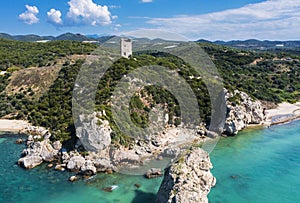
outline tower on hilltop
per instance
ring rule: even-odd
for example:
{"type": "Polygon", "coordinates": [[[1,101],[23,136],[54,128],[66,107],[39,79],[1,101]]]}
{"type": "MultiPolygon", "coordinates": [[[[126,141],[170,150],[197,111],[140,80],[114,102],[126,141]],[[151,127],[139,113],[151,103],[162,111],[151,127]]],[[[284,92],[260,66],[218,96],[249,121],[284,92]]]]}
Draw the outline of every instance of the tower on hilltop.
{"type": "Polygon", "coordinates": [[[127,38],[121,38],[121,56],[125,58],[130,58],[128,57],[132,56],[132,40],[127,38]]]}

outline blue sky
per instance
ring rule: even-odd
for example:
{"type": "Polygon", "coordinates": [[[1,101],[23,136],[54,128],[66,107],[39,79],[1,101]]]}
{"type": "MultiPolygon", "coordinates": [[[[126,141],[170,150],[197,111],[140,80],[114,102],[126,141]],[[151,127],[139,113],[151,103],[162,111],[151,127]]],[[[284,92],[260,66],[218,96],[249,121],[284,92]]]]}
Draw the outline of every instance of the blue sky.
{"type": "Polygon", "coordinates": [[[217,40],[249,39],[251,38],[277,40],[287,40],[300,39],[300,0],[184,0],[75,0],[12,0],[8,1],[1,1],[0,6],[1,10],[0,15],[1,26],[0,31],[11,34],[23,34],[58,35],[67,32],[104,35],[115,34],[120,35],[137,30],[141,33],[146,33],[148,28],[156,33],[165,32],[177,33],[191,40],[202,39],[217,40]]]}

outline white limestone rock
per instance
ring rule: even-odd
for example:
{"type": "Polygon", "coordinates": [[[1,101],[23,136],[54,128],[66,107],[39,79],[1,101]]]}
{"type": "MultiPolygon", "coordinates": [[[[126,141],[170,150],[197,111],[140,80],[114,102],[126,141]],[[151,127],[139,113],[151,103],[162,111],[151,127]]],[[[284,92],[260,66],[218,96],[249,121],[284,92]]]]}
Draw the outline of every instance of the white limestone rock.
{"type": "Polygon", "coordinates": [[[94,163],[90,160],[86,160],[86,161],[82,167],[81,166],[81,171],[83,174],[94,175],[97,173],[97,169],[94,165],[94,163]]]}
{"type": "Polygon", "coordinates": [[[250,124],[261,124],[266,120],[266,116],[265,116],[263,107],[260,101],[256,100],[255,100],[245,93],[237,90],[235,90],[233,94],[228,91],[226,91],[226,96],[225,94],[226,99],[227,109],[227,114],[223,132],[228,135],[235,135],[241,130],[245,128],[250,124]],[[237,100],[235,101],[232,100],[237,100]]]}
{"type": "Polygon", "coordinates": [[[207,196],[211,188],[216,184],[216,180],[211,173],[210,170],[212,167],[209,157],[208,153],[203,150],[199,148],[193,148],[191,151],[181,157],[178,161],[174,163],[165,170],[165,176],[159,190],[157,197],[157,202],[160,203],[208,203],[208,199],[207,196]]]}
{"type": "Polygon", "coordinates": [[[87,151],[96,151],[94,152],[100,151],[108,147],[111,143],[111,139],[110,135],[112,131],[107,120],[102,120],[97,118],[95,113],[88,119],[83,116],[79,116],[79,122],[80,122],[76,127],[76,136],[79,138],[82,145],[87,151]]]}
{"type": "Polygon", "coordinates": [[[67,169],[69,169],[71,171],[79,171],[83,165],[84,165],[86,161],[85,160],[82,156],[74,156],[73,158],[72,156],[67,164],[67,169]]]}
{"type": "Polygon", "coordinates": [[[94,159],[94,164],[97,169],[98,172],[104,172],[108,169],[112,169],[113,167],[109,159],[105,158],[99,158],[95,160],[94,159]]]}
{"type": "Polygon", "coordinates": [[[19,159],[18,162],[19,165],[27,169],[31,169],[39,165],[43,162],[43,160],[40,156],[34,155],[32,156],[27,156],[19,159]]]}

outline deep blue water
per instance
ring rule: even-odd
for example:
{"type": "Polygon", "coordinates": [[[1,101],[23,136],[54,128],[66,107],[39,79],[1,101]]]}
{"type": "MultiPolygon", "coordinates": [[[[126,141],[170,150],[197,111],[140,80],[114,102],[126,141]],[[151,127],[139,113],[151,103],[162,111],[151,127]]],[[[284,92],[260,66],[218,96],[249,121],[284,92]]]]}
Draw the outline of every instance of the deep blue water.
{"type": "MultiPolygon", "coordinates": [[[[211,154],[211,160],[214,166],[213,173],[217,180],[217,185],[212,190],[209,196],[210,203],[242,202],[300,202],[300,120],[286,125],[274,126],[268,129],[252,130],[245,131],[234,137],[226,138],[222,138],[215,149],[211,154]]],[[[141,176],[133,176],[118,174],[109,175],[99,174],[92,181],[80,181],[72,183],[67,181],[72,174],[68,172],[59,172],[52,169],[47,169],[45,164],[29,171],[19,167],[16,163],[25,145],[15,145],[14,143],[18,137],[15,135],[0,135],[0,202],[25,202],[66,203],[70,202],[75,203],[86,203],[90,202],[111,203],[149,203],[154,201],[156,192],[157,192],[162,179],[161,178],[149,180],[141,176]],[[111,185],[118,185],[119,187],[111,193],[103,191],[103,188],[111,185]],[[139,184],[142,186],[137,189],[133,184],[139,184]]]]}

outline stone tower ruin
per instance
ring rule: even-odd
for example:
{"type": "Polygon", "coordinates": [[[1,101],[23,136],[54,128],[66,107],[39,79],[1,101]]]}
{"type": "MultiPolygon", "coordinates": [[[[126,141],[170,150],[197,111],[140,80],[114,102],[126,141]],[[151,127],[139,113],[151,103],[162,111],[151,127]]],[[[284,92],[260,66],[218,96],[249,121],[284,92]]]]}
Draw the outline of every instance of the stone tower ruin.
{"type": "Polygon", "coordinates": [[[132,40],[127,38],[121,38],[121,56],[125,58],[130,58],[128,57],[132,56],[132,40]]]}

